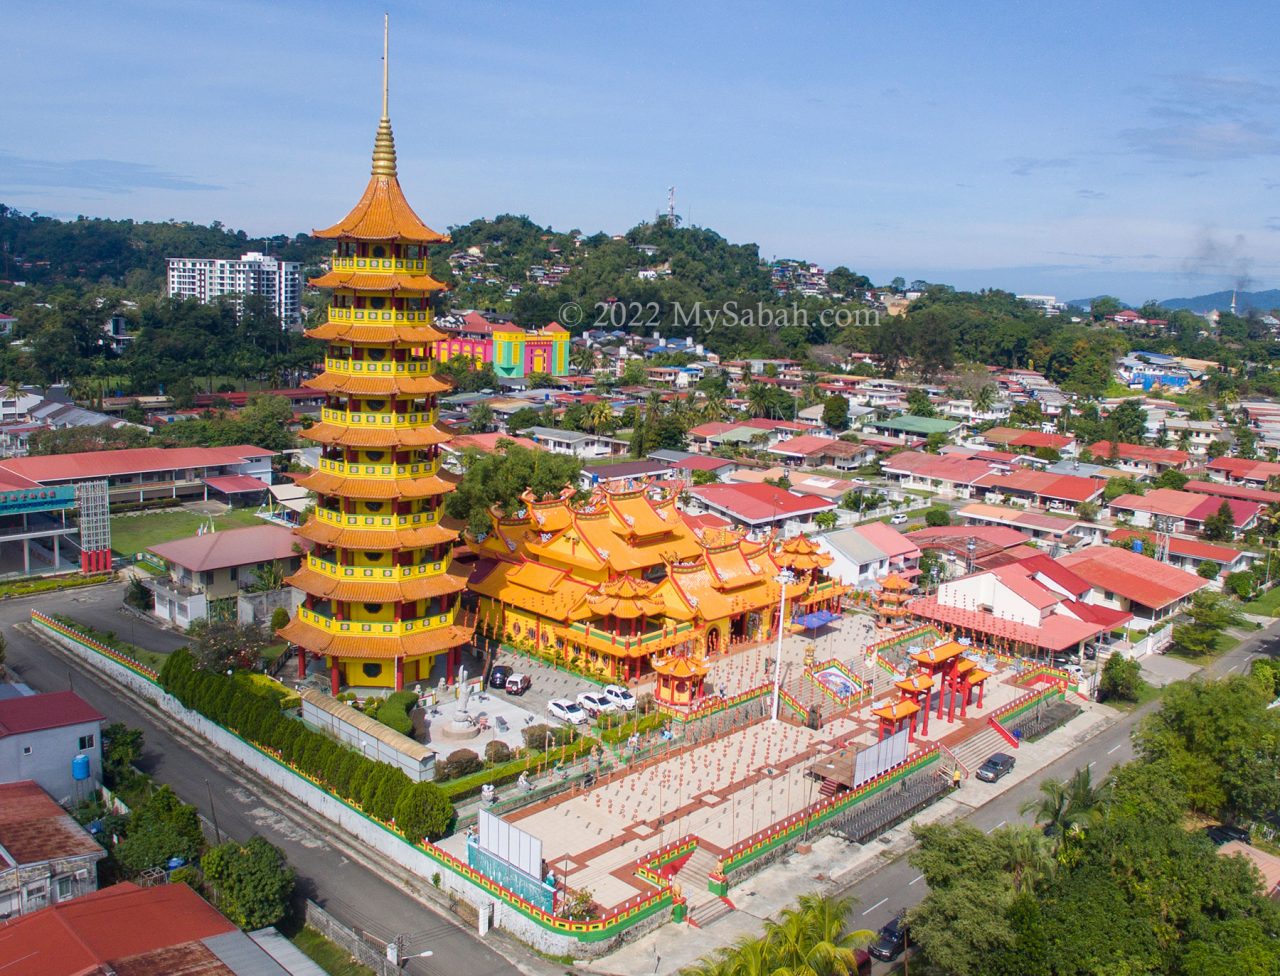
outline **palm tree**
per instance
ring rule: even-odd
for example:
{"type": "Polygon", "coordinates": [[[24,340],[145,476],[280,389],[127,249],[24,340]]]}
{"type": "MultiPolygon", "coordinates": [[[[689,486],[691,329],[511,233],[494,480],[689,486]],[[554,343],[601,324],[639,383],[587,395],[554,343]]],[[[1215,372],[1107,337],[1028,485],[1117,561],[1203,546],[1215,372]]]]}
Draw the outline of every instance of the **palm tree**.
{"type": "Polygon", "coordinates": [[[848,929],[848,919],[853,900],[809,894],[800,897],[798,907],[785,909],[780,920],[766,924],[765,941],[772,951],[775,976],[833,976],[857,971],[856,950],[867,945],[874,936],[873,931],[848,929]]]}
{"type": "Polygon", "coordinates": [[[493,423],[494,415],[492,407],[487,403],[481,402],[473,405],[468,412],[468,429],[473,433],[485,433],[493,423]]]}
{"type": "Polygon", "coordinates": [[[606,401],[602,401],[592,406],[589,417],[589,423],[593,433],[599,433],[612,427],[614,423],[614,415],[611,405],[606,401]]]}
{"type": "Polygon", "coordinates": [[[993,838],[1000,848],[1003,859],[1003,868],[1012,875],[1015,891],[1029,892],[1050,873],[1054,865],[1044,833],[1026,827],[1004,828],[993,833],[993,838]]]}
{"type": "Polygon", "coordinates": [[[749,384],[746,393],[746,398],[749,411],[753,417],[765,416],[769,411],[771,403],[770,389],[760,382],[749,384]]]}
{"type": "Polygon", "coordinates": [[[705,422],[714,422],[724,420],[728,413],[728,408],[723,394],[716,392],[707,395],[700,408],[701,419],[705,422]]]}
{"type": "Polygon", "coordinates": [[[1033,815],[1037,824],[1043,824],[1046,834],[1061,835],[1070,824],[1068,814],[1069,801],[1065,785],[1059,780],[1048,778],[1041,782],[1039,788],[1041,795],[1039,799],[1032,798],[1023,803],[1019,808],[1020,815],[1033,815]]]}
{"type": "Polygon", "coordinates": [[[570,355],[570,363],[582,374],[593,372],[597,365],[597,353],[594,347],[584,344],[573,348],[570,355]]]}
{"type": "Polygon", "coordinates": [[[975,411],[980,414],[986,413],[995,405],[996,399],[996,385],[989,383],[982,386],[975,395],[973,399],[973,406],[975,411]]]}
{"type": "Polygon", "coordinates": [[[1082,824],[1093,821],[1097,816],[1099,811],[1110,798],[1111,784],[1109,780],[1095,786],[1092,782],[1091,772],[1088,766],[1077,770],[1067,784],[1068,809],[1075,824],[1082,824]]]}

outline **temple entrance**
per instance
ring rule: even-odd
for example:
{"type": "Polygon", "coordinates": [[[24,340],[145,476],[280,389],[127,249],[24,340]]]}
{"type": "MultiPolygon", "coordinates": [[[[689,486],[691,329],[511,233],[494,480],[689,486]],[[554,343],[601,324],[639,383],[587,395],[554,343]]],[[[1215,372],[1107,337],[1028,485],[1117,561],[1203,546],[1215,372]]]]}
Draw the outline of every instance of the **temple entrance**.
{"type": "Polygon", "coordinates": [[[706,638],[706,655],[709,659],[719,654],[720,650],[721,635],[719,629],[713,627],[708,632],[706,638]]]}

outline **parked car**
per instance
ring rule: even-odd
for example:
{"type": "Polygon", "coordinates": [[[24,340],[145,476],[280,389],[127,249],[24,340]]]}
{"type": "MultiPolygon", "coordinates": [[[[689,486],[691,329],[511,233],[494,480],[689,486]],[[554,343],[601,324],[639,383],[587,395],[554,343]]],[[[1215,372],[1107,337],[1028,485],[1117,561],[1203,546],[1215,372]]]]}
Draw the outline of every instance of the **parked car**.
{"type": "Polygon", "coordinates": [[[908,522],[908,516],[904,513],[896,513],[890,517],[890,523],[894,525],[904,524],[908,522]]]}
{"type": "Polygon", "coordinates": [[[547,711],[552,717],[573,725],[585,724],[589,721],[589,717],[584,709],[575,702],[567,699],[552,699],[547,706],[547,711]]]}
{"type": "Polygon", "coordinates": [[[512,673],[512,668],[505,665],[496,665],[490,670],[489,683],[490,688],[501,690],[505,688],[507,680],[512,673]]]}
{"type": "Polygon", "coordinates": [[[879,930],[876,940],[869,946],[870,955],[877,959],[888,962],[892,962],[905,950],[908,933],[908,927],[903,914],[899,915],[879,930]]]}
{"type": "Polygon", "coordinates": [[[859,949],[855,951],[855,968],[850,971],[850,976],[871,976],[873,963],[870,955],[864,950],[859,949]]]}
{"type": "Polygon", "coordinates": [[[1085,671],[1079,664],[1068,664],[1061,669],[1065,671],[1077,682],[1083,681],[1085,677],[1085,671]]]}
{"type": "Polygon", "coordinates": [[[1215,845],[1220,846],[1232,841],[1248,844],[1251,840],[1250,833],[1247,829],[1237,826],[1219,824],[1206,827],[1204,832],[1215,845]]]}
{"type": "Polygon", "coordinates": [[[506,680],[504,687],[507,694],[518,696],[522,695],[528,690],[531,685],[531,680],[528,675],[521,673],[513,673],[506,680]]]}
{"type": "Polygon", "coordinates": [[[1093,645],[1085,646],[1083,653],[1086,660],[1095,660],[1097,655],[1097,647],[1093,645]]]}
{"type": "Polygon", "coordinates": [[[617,706],[602,692],[589,691],[578,694],[576,702],[586,712],[589,717],[595,718],[602,714],[617,712],[617,706]]]}
{"type": "Polygon", "coordinates": [[[985,782],[994,783],[1013,769],[1015,765],[1015,760],[1012,756],[1002,753],[996,753],[987,758],[976,771],[977,778],[985,782]]]}
{"type": "Polygon", "coordinates": [[[603,689],[603,694],[621,710],[630,711],[636,709],[636,700],[633,694],[627,689],[619,685],[610,684],[603,689]]]}

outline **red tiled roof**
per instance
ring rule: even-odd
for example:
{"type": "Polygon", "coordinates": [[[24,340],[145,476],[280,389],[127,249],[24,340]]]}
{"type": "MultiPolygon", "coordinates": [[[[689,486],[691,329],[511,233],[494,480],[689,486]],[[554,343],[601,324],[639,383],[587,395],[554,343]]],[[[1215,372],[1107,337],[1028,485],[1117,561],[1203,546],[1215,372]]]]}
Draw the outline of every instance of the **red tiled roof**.
{"type": "Polygon", "coordinates": [[[489,432],[485,433],[456,435],[448,442],[442,445],[443,449],[452,453],[459,453],[468,448],[473,448],[485,453],[494,453],[500,441],[510,441],[522,447],[535,450],[545,450],[540,445],[528,438],[512,435],[489,432]]]}
{"type": "Polygon", "coordinates": [[[905,535],[889,524],[878,521],[873,521],[855,528],[860,535],[879,549],[889,558],[918,558],[921,554],[919,546],[913,539],[905,535]]]}
{"type": "Polygon", "coordinates": [[[673,469],[684,470],[716,471],[724,467],[733,465],[733,461],[717,457],[700,455],[683,459],[670,465],[673,469]]]}
{"type": "Polygon", "coordinates": [[[1074,436],[1043,432],[1036,430],[1028,430],[1006,427],[995,427],[986,431],[982,436],[988,443],[999,444],[1035,449],[1043,447],[1060,450],[1073,444],[1075,440],[1074,436]]]}
{"type": "Polygon", "coordinates": [[[1061,557],[1059,561],[1096,588],[1112,592],[1140,605],[1158,610],[1186,597],[1207,585],[1208,581],[1143,555],[1121,548],[1103,545],[1090,547],[1061,557]]]}
{"type": "MultiPolygon", "coordinates": [[[[1179,467],[1190,461],[1190,453],[1180,450],[1139,445],[1120,441],[1117,447],[1116,457],[1124,459],[1150,461],[1179,467]]],[[[1111,457],[1111,444],[1107,441],[1099,441],[1091,446],[1089,450],[1095,458],[1105,459],[1111,457]]]]}
{"type": "Polygon", "coordinates": [[[1271,477],[1280,476],[1280,463],[1226,457],[1214,459],[1207,466],[1210,470],[1223,472],[1229,476],[1245,480],[1252,480],[1265,481],[1271,477]]]}
{"type": "Polygon", "coordinates": [[[1202,494],[1233,498],[1267,505],[1280,503],[1280,492],[1269,491],[1236,484],[1224,484],[1219,482],[1191,480],[1183,486],[1183,490],[1202,494]]]}
{"type": "MultiPolygon", "coordinates": [[[[1201,560],[1211,560],[1222,565],[1229,565],[1244,555],[1241,551],[1232,548],[1198,540],[1188,539],[1170,535],[1166,537],[1167,546],[1170,554],[1201,560]]],[[[1108,542],[1131,540],[1135,538],[1151,538],[1140,531],[1129,529],[1118,529],[1107,535],[1108,542]]]]}
{"type": "Polygon", "coordinates": [[[260,480],[250,476],[236,474],[203,479],[204,484],[222,494],[239,494],[268,491],[269,486],[260,480]]]}
{"type": "Polygon", "coordinates": [[[986,462],[953,455],[934,455],[913,451],[904,451],[883,461],[882,470],[891,473],[906,472],[919,477],[964,484],[971,484],[992,473],[994,469],[986,462]]]}
{"type": "Polygon", "coordinates": [[[1079,502],[1088,501],[1104,492],[1105,484],[1099,480],[1072,475],[1058,475],[1034,471],[1018,471],[997,476],[981,483],[986,488],[1027,493],[1052,499],[1079,502]]]}
{"type": "Polygon", "coordinates": [[[688,434],[693,437],[700,437],[704,438],[721,434],[743,425],[739,424],[719,422],[708,422],[694,427],[689,430],[688,434]]]}
{"type": "Polygon", "coordinates": [[[126,882],[28,914],[0,926],[0,959],[21,963],[16,972],[55,976],[83,976],[114,968],[111,964],[235,931],[235,926],[183,883],[144,888],[126,882]]]}
{"type": "Polygon", "coordinates": [[[765,430],[776,430],[805,431],[811,429],[806,425],[798,422],[763,418],[752,418],[733,426],[745,426],[765,430]]]}
{"type": "Polygon", "coordinates": [[[957,552],[964,552],[968,539],[973,539],[979,551],[1005,549],[1024,544],[1027,540],[1027,535],[1015,529],[997,525],[971,525],[967,526],[944,526],[924,528],[908,533],[907,537],[923,548],[945,548],[957,552]]]}
{"type": "Polygon", "coordinates": [[[78,724],[104,720],[104,716],[72,691],[61,691],[0,700],[0,737],[16,734],[63,727],[78,724]]]}
{"type": "Polygon", "coordinates": [[[780,454],[790,456],[805,456],[830,450],[833,445],[838,445],[842,443],[836,439],[817,435],[802,435],[781,440],[770,449],[770,453],[780,454]]]}
{"type": "Polygon", "coordinates": [[[759,522],[830,510],[833,506],[832,502],[813,496],[799,496],[772,485],[735,483],[691,487],[688,491],[706,503],[730,513],[747,522],[759,522]]]}
{"type": "Polygon", "coordinates": [[[17,864],[31,864],[47,860],[94,855],[105,857],[107,852],[41,787],[32,780],[0,784],[0,846],[17,864]]]}
{"type": "Polygon", "coordinates": [[[100,478],[118,475],[235,464],[248,460],[273,457],[276,452],[250,445],[239,445],[230,447],[142,448],[5,459],[0,462],[0,469],[40,483],[92,478],[100,478]]]}
{"type": "Polygon", "coordinates": [[[1055,613],[1045,618],[1042,626],[1036,627],[1005,619],[985,611],[945,606],[932,597],[920,597],[908,604],[910,612],[921,618],[953,626],[968,628],[992,637],[1022,642],[1032,646],[1054,651],[1069,648],[1106,630],[1108,626],[1079,620],[1065,614],[1055,613]]]}
{"type": "Polygon", "coordinates": [[[1079,598],[1085,596],[1090,588],[1088,582],[1051,557],[1042,553],[1019,562],[1018,566],[1024,571],[1034,576],[1042,576],[1073,597],[1079,598]]]}
{"type": "Polygon", "coordinates": [[[732,527],[732,523],[717,515],[709,513],[698,515],[694,515],[686,513],[681,513],[682,519],[689,528],[697,530],[704,529],[726,529],[732,527]]]}
{"type": "Polygon", "coordinates": [[[148,550],[165,560],[195,572],[207,571],[290,559],[297,555],[294,547],[301,543],[291,530],[277,525],[265,524],[221,531],[217,531],[151,546],[148,550]]]}

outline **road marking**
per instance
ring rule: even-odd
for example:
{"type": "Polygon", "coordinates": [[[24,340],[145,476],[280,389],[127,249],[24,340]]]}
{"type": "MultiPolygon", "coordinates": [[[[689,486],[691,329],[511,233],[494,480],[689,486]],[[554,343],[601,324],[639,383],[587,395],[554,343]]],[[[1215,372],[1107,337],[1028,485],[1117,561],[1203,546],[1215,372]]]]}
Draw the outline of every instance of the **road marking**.
{"type": "Polygon", "coordinates": [[[862,913],[863,917],[869,914],[876,909],[887,902],[887,897],[882,899],[862,913]]]}
{"type": "Polygon", "coordinates": [[[924,878],[923,873],[911,881],[909,882],[909,886],[913,885],[924,878]]]}
{"type": "Polygon", "coordinates": [[[1239,665],[1234,665],[1228,669],[1228,673],[1230,673],[1235,671],[1241,666],[1239,665]]]}
{"type": "Polygon", "coordinates": [[[1106,755],[1110,755],[1122,747],[1123,743],[1119,743],[1108,750],[1106,755]]]}
{"type": "Polygon", "coordinates": [[[1092,761],[1087,765],[1086,769],[1091,769],[1096,763],[1096,761],[1092,761]]]}
{"type": "Polygon", "coordinates": [[[1006,824],[1007,820],[1003,820],[985,832],[989,834],[993,832],[1006,824]]]}

